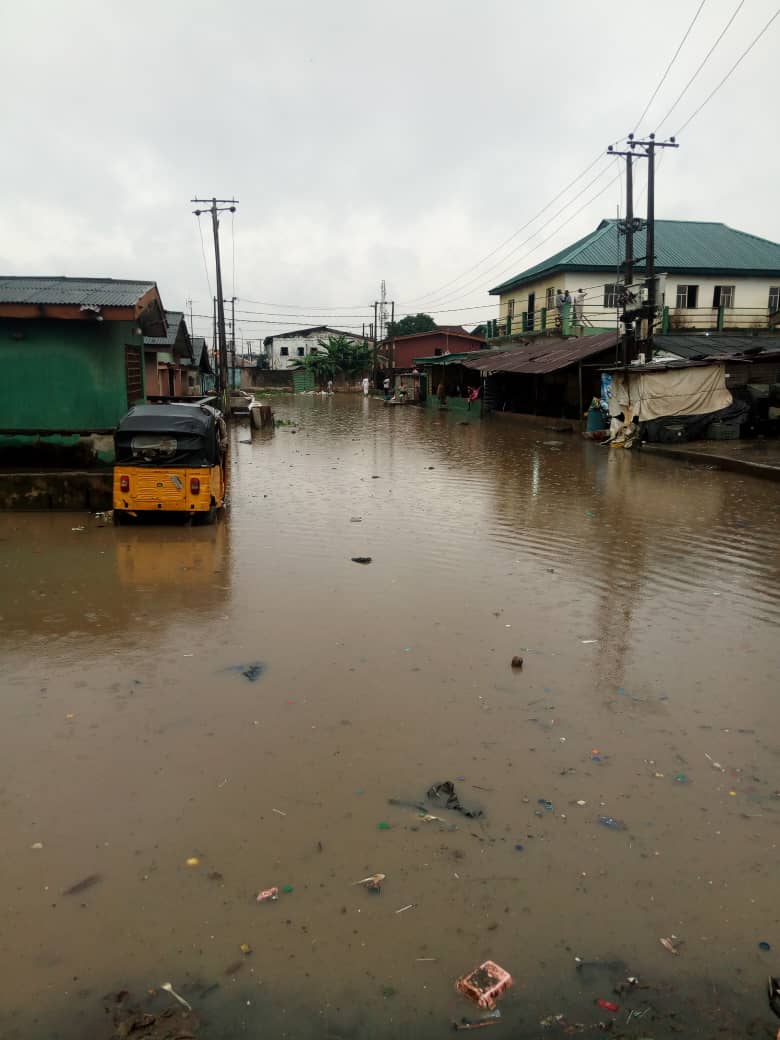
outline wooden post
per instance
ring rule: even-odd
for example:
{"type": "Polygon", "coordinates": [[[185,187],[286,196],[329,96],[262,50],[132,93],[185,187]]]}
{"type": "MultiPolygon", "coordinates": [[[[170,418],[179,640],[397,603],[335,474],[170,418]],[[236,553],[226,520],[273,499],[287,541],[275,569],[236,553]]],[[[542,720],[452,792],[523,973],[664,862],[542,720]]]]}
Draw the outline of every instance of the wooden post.
{"type": "Polygon", "coordinates": [[[721,304],[718,308],[717,321],[717,331],[724,331],[725,321],[725,307],[721,304]]]}
{"type": "Polygon", "coordinates": [[[540,327],[542,331],[545,331],[547,326],[547,308],[542,308],[540,312],[540,327]]]}

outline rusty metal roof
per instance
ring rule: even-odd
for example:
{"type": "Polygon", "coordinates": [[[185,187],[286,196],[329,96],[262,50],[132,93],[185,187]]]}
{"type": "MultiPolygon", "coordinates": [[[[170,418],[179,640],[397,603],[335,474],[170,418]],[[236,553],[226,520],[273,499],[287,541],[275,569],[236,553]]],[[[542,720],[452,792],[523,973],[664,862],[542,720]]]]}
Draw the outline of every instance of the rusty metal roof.
{"type": "Polygon", "coordinates": [[[44,277],[0,276],[0,303],[12,304],[68,305],[106,307],[114,306],[121,307],[134,306],[144,294],[155,287],[155,281],[135,281],[106,278],[75,278],[58,276],[44,277]]]}
{"type": "Polygon", "coordinates": [[[460,362],[464,367],[474,370],[483,370],[490,373],[501,372],[524,374],[545,374],[565,368],[572,364],[616,346],[617,334],[613,331],[590,336],[563,338],[542,338],[521,348],[497,352],[490,352],[489,356],[474,354],[468,356],[460,362]]]}

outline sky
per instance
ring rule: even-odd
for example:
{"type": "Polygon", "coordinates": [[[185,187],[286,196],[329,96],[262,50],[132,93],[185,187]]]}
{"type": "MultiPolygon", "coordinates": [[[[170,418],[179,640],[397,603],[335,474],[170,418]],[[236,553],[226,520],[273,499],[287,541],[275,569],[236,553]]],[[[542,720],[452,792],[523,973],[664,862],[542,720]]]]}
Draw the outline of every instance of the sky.
{"type": "MultiPolygon", "coordinates": [[[[323,324],[358,332],[371,320],[383,278],[398,315],[425,310],[441,323],[474,325],[498,314],[488,289],[551,255],[624,209],[624,178],[605,148],[633,130],[663,139],[679,131],[679,149],[667,149],[657,168],[656,217],[713,220],[780,242],[777,178],[780,143],[777,133],[779,16],[717,93],[694,114],[776,11],[776,0],[661,0],[645,7],[595,0],[533,5],[512,0],[399,0],[383,5],[367,0],[210,0],[134,0],[29,0],[4,7],[0,37],[0,154],[0,274],[88,276],[155,280],[166,308],[192,310],[196,334],[210,334],[215,278],[211,218],[193,215],[192,197],[237,198],[236,213],[222,213],[220,226],[224,297],[236,297],[236,336],[256,350],[265,335],[323,324]]],[[[638,164],[635,208],[645,206],[645,163],[638,164]]]]}

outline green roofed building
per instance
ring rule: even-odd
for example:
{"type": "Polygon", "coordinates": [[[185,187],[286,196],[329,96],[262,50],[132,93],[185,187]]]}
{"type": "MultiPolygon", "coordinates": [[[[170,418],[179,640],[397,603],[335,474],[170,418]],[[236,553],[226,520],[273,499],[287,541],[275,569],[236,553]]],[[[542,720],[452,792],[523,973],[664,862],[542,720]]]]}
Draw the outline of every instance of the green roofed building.
{"type": "MultiPolygon", "coordinates": [[[[665,324],[670,328],[767,328],[769,314],[778,310],[780,303],[780,244],[717,222],[661,220],[655,221],[657,292],[658,305],[664,309],[665,324]]],[[[621,289],[621,266],[625,253],[625,238],[619,231],[617,219],[604,219],[592,233],[489,290],[491,295],[500,297],[499,330],[517,333],[556,329],[556,294],[568,290],[574,304],[577,291],[584,291],[583,322],[586,332],[616,327],[621,289]]],[[[635,285],[643,282],[646,239],[644,229],[634,235],[635,285]]],[[[577,324],[572,306],[571,325],[577,324]]]]}

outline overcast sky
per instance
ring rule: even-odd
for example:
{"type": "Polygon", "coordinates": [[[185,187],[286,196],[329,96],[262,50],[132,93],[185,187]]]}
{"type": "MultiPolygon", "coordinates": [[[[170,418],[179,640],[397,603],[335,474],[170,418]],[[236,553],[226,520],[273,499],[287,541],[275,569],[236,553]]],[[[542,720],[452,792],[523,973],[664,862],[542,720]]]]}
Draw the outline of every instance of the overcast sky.
{"type": "MultiPolygon", "coordinates": [[[[591,231],[621,203],[616,160],[601,159],[545,212],[539,212],[615,140],[633,129],[698,9],[701,0],[664,0],[621,7],[605,0],[533,5],[512,0],[398,0],[385,4],[354,0],[258,0],[119,2],[115,0],[31,0],[4,7],[0,27],[0,83],[3,100],[0,173],[0,273],[147,278],[157,281],[165,306],[210,315],[214,281],[211,224],[201,217],[208,280],[191,196],[237,197],[239,206],[222,220],[224,294],[239,297],[240,334],[249,339],[318,323],[360,328],[384,278],[398,313],[430,309],[441,323],[476,322],[498,313],[487,289],[591,231]]],[[[680,135],[680,149],[664,156],[658,170],[657,217],[719,221],[780,242],[777,117],[779,17],[713,99],[680,135]]],[[[774,13],[776,0],[708,0],[639,130],[666,136],[677,132],[774,13]],[[738,6],[734,22],[670,116],[662,120],[738,6]]],[[[210,320],[195,318],[195,332],[206,333],[210,320]]],[[[644,206],[644,175],[640,170],[638,193],[644,206]]]]}

